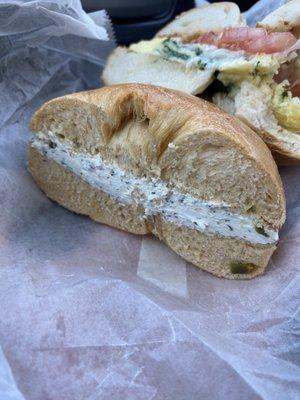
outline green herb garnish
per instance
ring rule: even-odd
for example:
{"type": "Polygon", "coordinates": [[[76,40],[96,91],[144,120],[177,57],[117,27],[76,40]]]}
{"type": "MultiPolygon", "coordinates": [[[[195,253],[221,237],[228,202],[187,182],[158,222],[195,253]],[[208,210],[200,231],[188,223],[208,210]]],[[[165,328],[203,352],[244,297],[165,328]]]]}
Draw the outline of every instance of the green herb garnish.
{"type": "Polygon", "coordinates": [[[252,263],[247,263],[235,261],[230,264],[230,270],[232,274],[248,274],[255,271],[260,267],[252,263]]]}
{"type": "Polygon", "coordinates": [[[163,53],[168,57],[170,57],[179,58],[183,60],[187,60],[189,59],[189,55],[181,51],[180,47],[175,40],[167,39],[163,42],[163,53]]]}
{"type": "Polygon", "coordinates": [[[282,101],[283,101],[288,97],[289,97],[288,89],[284,89],[281,94],[282,101]]]}
{"type": "Polygon", "coordinates": [[[79,141],[77,137],[76,136],[73,140],[74,145],[77,149],[78,147],[79,149],[80,145],[79,141]]]}
{"type": "MultiPolygon", "coordinates": [[[[200,48],[196,48],[190,49],[185,46],[181,43],[171,39],[166,39],[162,42],[163,46],[160,52],[164,57],[169,58],[175,58],[180,59],[186,61],[194,58],[195,57],[199,57],[202,53],[203,52],[200,48]]],[[[206,63],[199,59],[195,59],[195,64],[200,70],[204,70],[206,66],[206,63]]]]}
{"type": "Polygon", "coordinates": [[[49,147],[53,149],[57,147],[57,144],[50,140],[49,140],[48,144],[49,142],[49,147]]]}
{"type": "Polygon", "coordinates": [[[266,237],[268,237],[270,236],[266,233],[264,228],[259,226],[255,226],[255,228],[256,232],[266,237]]]}
{"type": "Polygon", "coordinates": [[[254,74],[258,74],[258,69],[261,62],[262,61],[257,61],[257,62],[254,69],[254,74]]]}
{"type": "Polygon", "coordinates": [[[252,205],[247,211],[248,213],[252,213],[256,212],[256,208],[255,205],[252,205]]]}
{"type": "Polygon", "coordinates": [[[204,61],[198,60],[197,62],[197,66],[200,70],[204,70],[206,66],[206,63],[202,62],[204,61]]]}

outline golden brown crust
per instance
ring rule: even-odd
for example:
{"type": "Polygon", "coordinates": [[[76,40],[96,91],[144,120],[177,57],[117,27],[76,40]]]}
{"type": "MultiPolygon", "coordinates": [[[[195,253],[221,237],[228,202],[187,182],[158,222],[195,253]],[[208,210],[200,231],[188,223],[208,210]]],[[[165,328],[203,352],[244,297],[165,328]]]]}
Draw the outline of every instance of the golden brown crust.
{"type": "Polygon", "coordinates": [[[265,131],[260,131],[260,135],[263,139],[270,149],[277,164],[278,165],[291,165],[289,166],[296,165],[300,165],[300,154],[296,152],[289,151],[289,150],[285,148],[281,141],[273,135],[272,134],[265,131]],[[265,139],[264,138],[264,137],[269,137],[265,139]]]}
{"type": "Polygon", "coordinates": [[[272,153],[275,161],[278,166],[299,166],[300,164],[300,159],[298,158],[293,158],[293,156],[289,154],[287,155],[286,155],[282,152],[273,150],[272,153]]]}
{"type": "Polygon", "coordinates": [[[191,40],[209,31],[217,33],[228,27],[243,26],[246,24],[245,20],[239,9],[238,5],[233,2],[217,2],[219,3],[205,4],[184,12],[179,15],[172,21],[160,30],[156,35],[159,37],[180,37],[186,40],[191,40]]]}

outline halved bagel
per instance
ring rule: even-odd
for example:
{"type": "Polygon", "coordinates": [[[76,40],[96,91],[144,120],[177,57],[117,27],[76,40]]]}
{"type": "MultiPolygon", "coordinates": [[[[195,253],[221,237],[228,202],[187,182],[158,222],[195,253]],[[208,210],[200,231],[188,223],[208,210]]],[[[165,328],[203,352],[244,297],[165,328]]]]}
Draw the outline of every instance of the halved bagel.
{"type": "Polygon", "coordinates": [[[224,113],[212,104],[189,95],[163,88],[139,84],[123,84],[60,97],[47,103],[36,112],[31,122],[31,130],[36,134],[28,149],[29,169],[36,182],[48,196],[70,210],[90,216],[94,220],[137,234],[153,233],[184,258],[201,268],[221,277],[232,278],[251,278],[263,272],[276,246],[278,231],[285,220],[285,203],[282,185],[277,169],[270,152],[261,139],[249,128],[237,119],[224,113]]]}

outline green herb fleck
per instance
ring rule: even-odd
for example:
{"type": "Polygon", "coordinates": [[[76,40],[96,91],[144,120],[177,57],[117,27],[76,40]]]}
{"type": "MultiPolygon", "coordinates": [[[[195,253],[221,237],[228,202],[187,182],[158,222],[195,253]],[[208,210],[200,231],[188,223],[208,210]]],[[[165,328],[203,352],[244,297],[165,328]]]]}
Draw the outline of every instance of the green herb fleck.
{"type": "Polygon", "coordinates": [[[183,60],[187,60],[189,57],[189,55],[180,51],[180,47],[178,45],[174,40],[166,39],[163,43],[163,53],[168,57],[170,57],[179,58],[183,60]]]}
{"type": "Polygon", "coordinates": [[[259,268],[258,266],[252,263],[247,263],[235,261],[230,264],[230,270],[232,274],[248,274],[252,272],[253,272],[259,268]]]}
{"type": "Polygon", "coordinates": [[[268,237],[270,236],[266,233],[264,228],[259,226],[255,226],[255,228],[256,232],[266,237],[268,237]]]}
{"type": "Polygon", "coordinates": [[[288,96],[289,98],[288,89],[284,89],[281,94],[282,101],[284,101],[288,96]]]}
{"type": "Polygon", "coordinates": [[[254,74],[258,74],[258,69],[261,62],[262,61],[257,61],[257,62],[254,69],[254,74]]]}
{"type": "Polygon", "coordinates": [[[255,205],[252,205],[247,211],[248,213],[252,213],[256,212],[256,208],[255,205]]]}
{"type": "Polygon", "coordinates": [[[196,56],[200,56],[201,55],[203,51],[199,48],[196,48],[195,50],[195,54],[196,56]]]}
{"type": "Polygon", "coordinates": [[[202,62],[204,61],[198,60],[197,62],[197,66],[200,70],[204,70],[206,66],[206,63],[202,62]]]}
{"type": "Polygon", "coordinates": [[[225,92],[228,94],[233,90],[234,86],[234,84],[233,83],[229,83],[226,87],[225,85],[225,92]]]}
{"type": "Polygon", "coordinates": [[[73,140],[74,145],[77,149],[78,147],[79,149],[80,145],[79,141],[77,137],[76,136],[73,140]]]}
{"type": "Polygon", "coordinates": [[[49,147],[53,149],[57,147],[57,144],[50,140],[49,143],[49,147]]]}

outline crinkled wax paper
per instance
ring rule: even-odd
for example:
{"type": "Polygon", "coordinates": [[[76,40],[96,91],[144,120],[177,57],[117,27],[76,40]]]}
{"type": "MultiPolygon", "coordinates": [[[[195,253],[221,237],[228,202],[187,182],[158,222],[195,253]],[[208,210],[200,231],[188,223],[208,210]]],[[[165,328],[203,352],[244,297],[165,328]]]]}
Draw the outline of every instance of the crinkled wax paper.
{"type": "MultiPolygon", "coordinates": [[[[113,45],[110,28],[104,11],[88,17],[80,7],[79,0],[61,2],[37,1],[26,2],[14,1],[0,3],[0,196],[1,202],[0,225],[0,342],[8,364],[0,354],[0,399],[53,400],[122,400],[257,399],[276,400],[300,398],[299,377],[299,320],[300,168],[281,168],[281,173],[286,191],[288,212],[278,248],[265,275],[250,281],[231,281],[219,279],[188,264],[154,238],[134,236],[96,223],[85,217],[76,215],[51,202],[34,184],[26,168],[26,147],[29,137],[27,125],[32,113],[45,100],[62,94],[97,86],[100,68],[113,45]]],[[[250,14],[252,24],[270,5],[274,8],[278,1],[263,1],[250,14]]]]}

